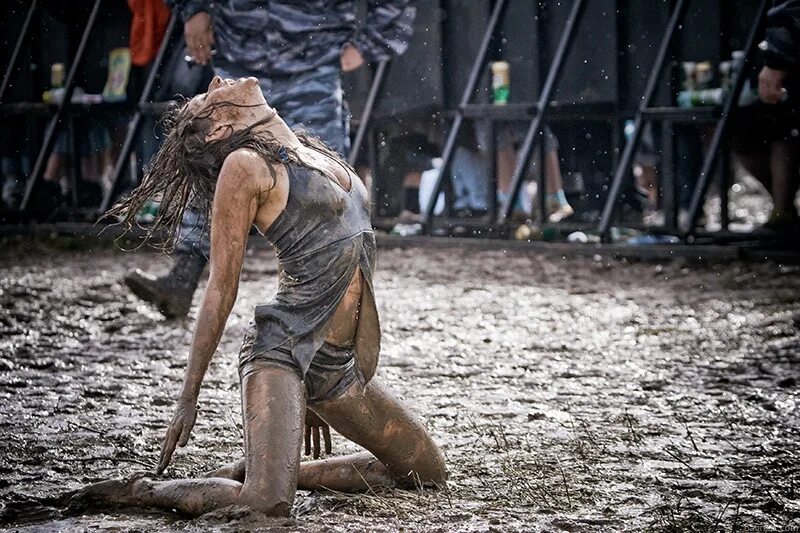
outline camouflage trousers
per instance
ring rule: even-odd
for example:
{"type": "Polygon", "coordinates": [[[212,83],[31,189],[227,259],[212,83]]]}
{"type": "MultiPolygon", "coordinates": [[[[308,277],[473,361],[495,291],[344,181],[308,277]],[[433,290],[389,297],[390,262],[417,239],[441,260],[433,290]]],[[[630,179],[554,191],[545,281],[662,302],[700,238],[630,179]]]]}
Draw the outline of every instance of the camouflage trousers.
{"type": "MultiPolygon", "coordinates": [[[[231,63],[215,60],[214,69],[216,74],[224,78],[257,77],[267,102],[274,108],[288,125],[293,128],[302,127],[318,137],[329,146],[344,156],[349,152],[349,113],[343,98],[340,69],[338,65],[329,65],[293,75],[267,78],[261,73],[252,71],[231,63]]],[[[203,214],[189,209],[184,214],[177,237],[176,253],[192,253],[208,257],[210,252],[209,226],[203,214]]]]}

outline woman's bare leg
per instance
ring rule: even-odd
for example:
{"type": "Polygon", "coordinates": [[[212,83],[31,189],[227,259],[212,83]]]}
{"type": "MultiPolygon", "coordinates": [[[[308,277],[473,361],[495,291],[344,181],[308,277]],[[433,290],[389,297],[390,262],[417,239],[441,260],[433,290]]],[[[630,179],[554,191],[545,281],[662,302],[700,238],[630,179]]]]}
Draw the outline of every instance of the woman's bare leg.
{"type": "Polygon", "coordinates": [[[737,158],[746,171],[759,181],[769,192],[772,188],[772,179],[770,161],[769,148],[765,147],[761,152],[737,150],[736,154],[737,158]]]}
{"type": "Polygon", "coordinates": [[[302,383],[293,371],[277,367],[268,367],[257,370],[244,378],[242,385],[243,415],[245,430],[246,470],[247,474],[242,482],[221,478],[208,478],[165,481],[138,480],[130,482],[109,481],[91,485],[79,493],[77,497],[90,503],[106,503],[175,509],[194,515],[231,505],[245,505],[267,514],[287,516],[290,512],[296,491],[305,404],[305,393],[302,383]]]}
{"type": "MultiPolygon", "coordinates": [[[[421,423],[377,379],[373,379],[362,393],[360,385],[356,384],[340,397],[314,405],[312,409],[342,435],[365,448],[370,452],[301,463],[298,480],[298,487],[305,490],[318,490],[326,488],[346,492],[355,492],[382,485],[412,485],[419,482],[441,484],[447,478],[442,454],[421,423]]],[[[246,470],[245,461],[239,461],[211,473],[233,479],[242,479],[246,470]]]]}
{"type": "Polygon", "coordinates": [[[546,193],[554,193],[563,189],[562,177],[557,150],[551,150],[546,154],[544,164],[546,183],[546,193]]]}
{"type": "MultiPolygon", "coordinates": [[[[343,456],[311,461],[301,462],[299,471],[297,488],[303,490],[317,490],[328,489],[343,492],[359,492],[374,488],[396,484],[396,479],[376,457],[367,451],[343,456]]],[[[235,481],[242,482],[245,478],[246,462],[244,458],[203,475],[208,478],[223,478],[235,481]]]]}
{"type": "Polygon", "coordinates": [[[374,455],[400,483],[417,481],[441,484],[447,479],[443,455],[421,422],[377,379],[373,379],[363,390],[359,385],[354,385],[341,397],[314,405],[314,410],[340,434],[363,447],[374,455]]]}
{"type": "Polygon", "coordinates": [[[296,491],[306,404],[304,385],[293,370],[276,367],[260,369],[245,377],[242,384],[244,408],[243,413],[245,432],[246,474],[241,497],[248,502],[253,502],[258,510],[274,514],[289,515],[296,491]]]}
{"type": "Polygon", "coordinates": [[[771,146],[770,165],[772,180],[772,193],[775,209],[785,215],[796,215],[797,211],[794,204],[800,178],[798,171],[800,167],[800,154],[798,154],[798,143],[790,141],[774,141],[771,146]]]}

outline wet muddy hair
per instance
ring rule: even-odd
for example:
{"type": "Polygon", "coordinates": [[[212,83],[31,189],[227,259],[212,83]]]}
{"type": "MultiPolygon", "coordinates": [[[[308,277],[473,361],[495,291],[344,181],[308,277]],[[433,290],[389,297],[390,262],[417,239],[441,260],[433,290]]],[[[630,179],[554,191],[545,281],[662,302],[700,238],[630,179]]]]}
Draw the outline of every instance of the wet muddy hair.
{"type": "MultiPolygon", "coordinates": [[[[185,209],[190,208],[205,215],[206,225],[209,224],[216,183],[225,158],[237,149],[248,148],[259,154],[266,161],[272,180],[270,190],[275,186],[277,178],[275,167],[279,164],[295,164],[308,167],[293,150],[285,147],[268,131],[254,131],[255,128],[271,120],[273,115],[245,129],[232,132],[227,138],[205,141],[213,126],[212,115],[216,109],[238,105],[230,102],[216,102],[193,113],[189,108],[188,99],[166,113],[161,121],[166,132],[162,146],[146,168],[141,184],[126,197],[113,206],[104,216],[116,218],[129,232],[134,226],[144,229],[144,242],[167,252],[172,252],[179,238],[178,231],[185,209]],[[152,223],[142,227],[136,220],[137,215],[149,200],[160,201],[160,206],[152,223]]],[[[302,144],[324,154],[350,169],[350,165],[337,153],[307,131],[295,130],[294,132],[302,144]]]]}

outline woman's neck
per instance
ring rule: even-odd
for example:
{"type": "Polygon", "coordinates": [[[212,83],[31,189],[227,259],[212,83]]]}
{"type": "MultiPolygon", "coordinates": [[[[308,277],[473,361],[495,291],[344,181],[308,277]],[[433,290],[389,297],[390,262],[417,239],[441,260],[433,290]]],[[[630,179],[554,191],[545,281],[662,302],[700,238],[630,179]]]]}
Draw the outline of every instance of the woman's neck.
{"type": "Polygon", "coordinates": [[[302,146],[301,142],[288,125],[276,114],[263,124],[259,129],[266,131],[273,135],[276,141],[288,149],[293,150],[297,150],[302,146]]]}

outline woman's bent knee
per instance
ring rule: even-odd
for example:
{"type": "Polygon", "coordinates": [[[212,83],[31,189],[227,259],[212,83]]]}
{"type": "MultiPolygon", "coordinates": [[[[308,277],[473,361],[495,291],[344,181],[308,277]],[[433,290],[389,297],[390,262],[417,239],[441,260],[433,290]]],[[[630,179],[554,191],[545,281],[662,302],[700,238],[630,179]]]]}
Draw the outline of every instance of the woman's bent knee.
{"type": "Polygon", "coordinates": [[[439,486],[443,485],[446,481],[448,476],[443,456],[440,450],[434,444],[432,449],[425,450],[423,453],[415,462],[413,473],[416,477],[418,482],[424,484],[433,484],[439,486]]]}

